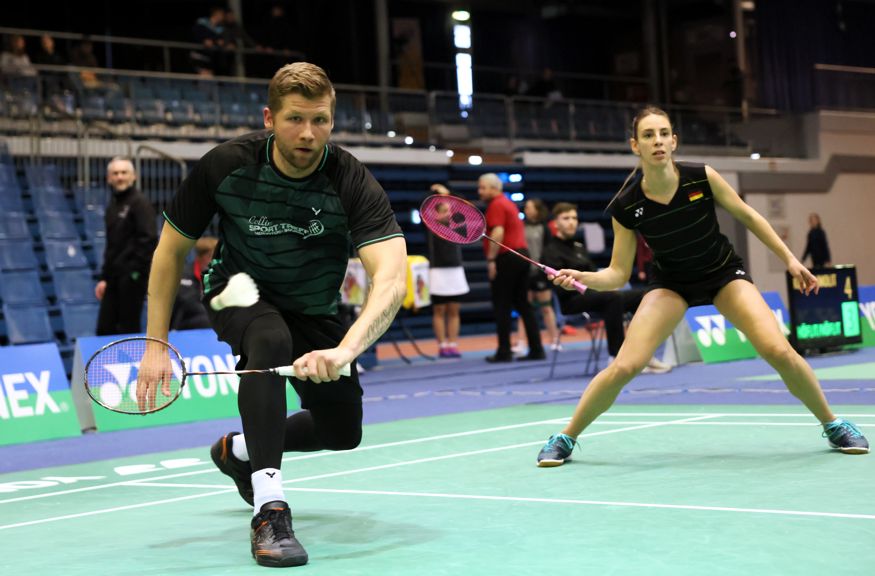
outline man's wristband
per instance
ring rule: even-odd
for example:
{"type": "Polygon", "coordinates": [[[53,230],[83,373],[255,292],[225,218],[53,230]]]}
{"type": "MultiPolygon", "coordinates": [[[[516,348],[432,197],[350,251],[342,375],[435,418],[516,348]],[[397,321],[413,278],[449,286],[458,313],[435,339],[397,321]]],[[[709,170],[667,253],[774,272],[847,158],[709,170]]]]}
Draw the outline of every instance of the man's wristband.
{"type": "Polygon", "coordinates": [[[494,262],[497,260],[494,258],[487,258],[487,262],[494,262]]]}

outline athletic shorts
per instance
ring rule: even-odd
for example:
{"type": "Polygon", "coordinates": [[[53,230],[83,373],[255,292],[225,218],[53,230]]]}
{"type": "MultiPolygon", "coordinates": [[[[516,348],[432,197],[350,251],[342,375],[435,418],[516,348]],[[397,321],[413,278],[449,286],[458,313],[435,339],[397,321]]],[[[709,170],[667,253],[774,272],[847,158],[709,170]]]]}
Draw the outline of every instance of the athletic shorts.
{"type": "Polygon", "coordinates": [[[689,307],[713,304],[713,300],[721,289],[734,280],[743,280],[753,283],[752,279],[744,267],[743,261],[739,258],[735,258],[719,269],[696,282],[677,283],[663,277],[658,267],[653,266],[653,276],[646,288],[648,291],[659,288],[669,289],[679,294],[687,303],[689,307]]]}
{"type": "Polygon", "coordinates": [[[530,274],[527,281],[527,287],[529,291],[538,292],[552,289],[551,288],[552,284],[548,281],[545,273],[539,270],[536,272],[530,274]]]}
{"type": "MultiPolygon", "coordinates": [[[[290,332],[293,350],[292,356],[288,359],[287,364],[291,364],[302,355],[312,350],[333,348],[338,345],[346,334],[347,328],[337,316],[312,316],[280,310],[263,299],[250,307],[230,307],[217,312],[207,306],[211,323],[220,340],[229,344],[234,354],[241,356],[236,369],[246,369],[247,358],[241,351],[244,333],[253,320],[261,316],[270,315],[286,325],[290,332]]],[[[360,385],[355,362],[350,365],[351,375],[332,382],[315,383],[308,381],[302,381],[292,377],[288,378],[301,400],[301,408],[307,408],[314,404],[349,403],[360,403],[363,391],[360,385]]]]}
{"type": "Polygon", "coordinates": [[[432,305],[438,305],[450,303],[460,302],[462,295],[446,296],[431,294],[431,301],[432,305]]]}

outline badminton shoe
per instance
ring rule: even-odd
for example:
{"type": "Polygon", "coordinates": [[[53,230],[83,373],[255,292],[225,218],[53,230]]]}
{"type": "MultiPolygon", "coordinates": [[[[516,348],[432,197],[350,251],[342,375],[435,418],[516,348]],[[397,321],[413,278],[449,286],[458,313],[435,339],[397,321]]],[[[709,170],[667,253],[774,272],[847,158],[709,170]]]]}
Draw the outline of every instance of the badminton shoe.
{"type": "Polygon", "coordinates": [[[250,462],[240,460],[234,456],[231,450],[233,437],[239,434],[238,432],[231,432],[222,437],[211,447],[210,454],[215,465],[222,473],[230,477],[236,484],[239,494],[251,507],[255,504],[251,479],[252,471],[250,462]]]}
{"type": "Polygon", "coordinates": [[[854,424],[849,421],[840,419],[836,420],[824,426],[824,431],[822,435],[827,438],[830,446],[835,449],[847,454],[866,454],[870,451],[868,442],[861,432],[854,424]]]}
{"type": "Polygon", "coordinates": [[[647,374],[662,374],[671,371],[672,366],[666,363],[662,362],[653,356],[648,362],[648,363],[643,370],[642,373],[647,374]]]}
{"type": "Polygon", "coordinates": [[[552,467],[559,466],[570,460],[573,449],[578,442],[568,435],[560,433],[551,436],[545,445],[541,450],[537,458],[537,465],[540,467],[552,467]]]}
{"type": "Polygon", "coordinates": [[[305,565],[308,561],[308,554],[296,538],[292,526],[292,518],[290,510],[286,502],[280,501],[273,501],[263,505],[259,513],[253,517],[251,525],[251,548],[252,554],[258,564],[271,567],[284,567],[305,565]]]}

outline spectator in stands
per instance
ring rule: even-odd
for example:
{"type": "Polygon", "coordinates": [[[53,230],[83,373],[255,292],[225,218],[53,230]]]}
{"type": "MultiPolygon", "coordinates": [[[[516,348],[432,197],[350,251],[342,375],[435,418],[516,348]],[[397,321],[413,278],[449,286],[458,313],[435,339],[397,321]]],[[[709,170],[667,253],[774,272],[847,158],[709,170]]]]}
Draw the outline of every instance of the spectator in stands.
{"type": "Polygon", "coordinates": [[[62,56],[58,53],[53,37],[48,34],[43,34],[40,38],[40,46],[37,52],[34,56],[33,63],[41,65],[64,66],[66,62],[62,56]]]}
{"type": "Polygon", "coordinates": [[[203,276],[208,270],[219,239],[211,236],[204,236],[195,241],[195,258],[190,269],[182,273],[172,313],[170,326],[172,330],[180,330],[211,327],[206,309],[202,303],[203,289],[203,276]]]}
{"type": "MultiPolygon", "coordinates": [[[[553,308],[552,287],[542,270],[534,265],[530,265],[528,283],[528,298],[534,308],[540,310],[551,349],[557,346],[557,326],[555,312],[553,308]]],[[[526,241],[531,258],[536,261],[540,261],[546,244],[552,236],[547,224],[549,213],[547,206],[542,200],[529,198],[525,203],[524,208],[525,219],[524,226],[526,241]]],[[[518,322],[517,343],[512,350],[516,354],[523,354],[525,350],[522,335],[525,328],[521,317],[518,322]]]]}
{"type": "MultiPolygon", "coordinates": [[[[498,347],[495,354],[485,358],[489,362],[511,362],[513,358],[511,343],[512,312],[514,308],[523,320],[529,348],[528,355],[519,357],[518,361],[541,360],[546,357],[534,312],[528,300],[528,277],[530,264],[494,243],[484,239],[483,246],[487,261],[487,268],[497,329],[498,347]]],[[[528,255],[524,231],[518,208],[504,195],[500,178],[494,172],[481,175],[478,181],[478,193],[481,200],[487,203],[486,218],[487,233],[490,237],[523,254],[528,255]]]]}
{"type": "MultiPolygon", "coordinates": [[[[257,44],[240,23],[234,10],[226,10],[224,16],[222,36],[224,43],[224,48],[229,52],[233,52],[239,49],[246,50],[261,50],[264,48],[257,44]]],[[[249,62],[248,57],[238,61],[243,68],[235,68],[234,70],[238,76],[246,76],[246,64],[249,62]]]]}
{"type": "MultiPolygon", "coordinates": [[[[88,68],[96,68],[101,67],[94,52],[93,42],[86,36],[80,43],[71,50],[70,55],[70,64],[77,67],[88,68]]],[[[88,90],[101,93],[107,96],[114,93],[117,93],[120,89],[118,85],[102,78],[92,70],[82,70],[79,74],[79,79],[83,87],[88,90]]]]}
{"type": "Polygon", "coordinates": [[[830,250],[825,232],[822,227],[820,217],[816,212],[809,215],[809,221],[810,229],[807,236],[807,240],[805,249],[800,261],[804,262],[809,255],[811,258],[812,266],[816,268],[827,267],[832,266],[830,250]]]}
{"type": "Polygon", "coordinates": [[[209,77],[227,74],[228,70],[228,58],[225,50],[224,25],[226,10],[220,6],[213,6],[210,10],[209,16],[198,18],[193,27],[192,34],[196,43],[201,44],[202,48],[197,50],[192,50],[189,54],[192,65],[197,74],[209,77]]]}
{"type": "Polygon", "coordinates": [[[654,278],[631,322],[625,342],[615,360],[589,382],[570,420],[560,433],[551,436],[536,458],[540,467],[560,466],[569,458],[580,433],[612,405],[626,384],[645,367],[650,357],[675,328],[691,306],[713,304],[726,319],[747,337],[760,356],[776,370],[788,389],[818,419],[830,447],[848,454],[868,454],[869,443],[855,424],[835,416],[811,367],[791,346],[727,237],[719,231],[716,208],[720,204],[783,262],[801,293],[808,294],[819,289],[818,278],[802,265],[763,216],[746,204],[720,174],[707,165],[674,161],[673,154],[678,143],[670,119],[663,110],[648,106],[634,116],[629,144],[639,163],[607,207],[613,218],[614,241],[610,267],[594,272],[564,268],[557,271],[553,284],[572,291],[574,280],[599,291],[620,288],[630,276],[636,248],[635,232],[643,234],[654,253],[654,278]]]}
{"type": "MultiPolygon", "coordinates": [[[[580,314],[584,312],[595,312],[601,314],[604,323],[607,340],[607,347],[611,362],[617,356],[625,339],[624,316],[626,312],[636,312],[645,292],[643,289],[600,291],[590,288],[583,293],[556,288],[561,310],[564,315],[580,314]]],[[[575,239],[578,226],[577,206],[561,201],[554,206],[553,213],[558,233],[544,248],[543,263],[557,270],[568,269],[595,271],[595,267],[583,243],[575,239]]],[[[644,373],[663,373],[669,371],[672,367],[652,357],[644,368],[644,373]]]]}
{"type": "Polygon", "coordinates": [[[132,160],[123,157],[114,157],[107,166],[107,180],[112,190],[112,196],[105,212],[106,244],[100,279],[95,288],[95,296],[101,302],[97,326],[97,335],[140,333],[141,329],[141,317],[147,289],[150,264],[157,240],[155,211],[150,201],[135,187],[136,175],[132,160]]]}
{"type": "Polygon", "coordinates": [[[33,77],[37,76],[37,72],[32,63],[26,51],[26,41],[23,35],[18,34],[14,34],[7,37],[5,50],[0,55],[0,75],[11,77],[33,77]]]}
{"type": "MultiPolygon", "coordinates": [[[[431,298],[433,309],[433,327],[439,347],[439,356],[445,358],[455,358],[462,357],[457,345],[460,329],[460,297],[469,292],[469,288],[463,267],[461,246],[438,237],[427,230],[431,298]]],[[[449,196],[450,192],[444,185],[436,183],[431,186],[431,193],[449,196]]],[[[449,222],[449,207],[445,204],[438,204],[439,219],[446,218],[447,225],[449,222]]]]}
{"type": "Polygon", "coordinates": [[[541,77],[533,83],[527,95],[534,97],[545,98],[549,100],[555,100],[562,99],[563,96],[555,81],[553,70],[548,67],[543,69],[541,77]]]}

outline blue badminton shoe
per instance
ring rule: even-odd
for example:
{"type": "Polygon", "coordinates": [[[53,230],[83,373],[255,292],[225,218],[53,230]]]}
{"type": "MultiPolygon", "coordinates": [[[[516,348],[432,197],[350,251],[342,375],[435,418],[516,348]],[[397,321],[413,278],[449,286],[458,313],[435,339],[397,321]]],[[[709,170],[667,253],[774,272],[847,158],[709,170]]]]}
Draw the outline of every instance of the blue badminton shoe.
{"type": "Polygon", "coordinates": [[[869,451],[869,443],[862,433],[854,424],[849,421],[838,418],[836,420],[824,426],[824,431],[822,436],[827,438],[830,446],[835,449],[847,454],[867,454],[869,451]]]}
{"type": "Polygon", "coordinates": [[[552,467],[559,466],[570,460],[573,449],[577,443],[575,439],[565,434],[561,433],[552,435],[540,452],[537,458],[537,465],[540,467],[552,467]]]}
{"type": "Polygon", "coordinates": [[[299,566],[308,563],[308,554],[296,538],[292,525],[292,517],[287,503],[282,501],[273,501],[263,505],[259,513],[254,516],[251,523],[251,552],[257,563],[263,566],[278,567],[299,566]]]}
{"type": "Polygon", "coordinates": [[[217,468],[235,482],[240,495],[250,506],[254,506],[254,497],[251,477],[252,471],[250,462],[240,460],[234,456],[231,450],[232,438],[240,433],[232,432],[222,437],[211,447],[210,454],[213,461],[217,468]]]}

